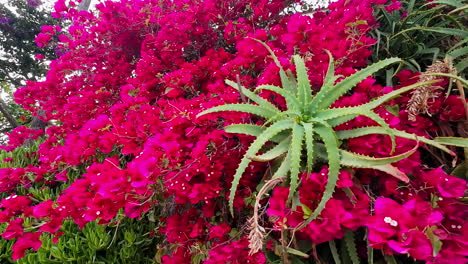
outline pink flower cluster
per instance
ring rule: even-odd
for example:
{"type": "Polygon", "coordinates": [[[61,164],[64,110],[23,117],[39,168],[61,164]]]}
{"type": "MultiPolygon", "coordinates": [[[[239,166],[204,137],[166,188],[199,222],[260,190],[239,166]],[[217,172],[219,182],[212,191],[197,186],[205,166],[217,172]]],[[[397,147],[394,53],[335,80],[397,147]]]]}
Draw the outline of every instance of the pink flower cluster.
{"type": "MultiPolygon", "coordinates": [[[[319,89],[328,65],[327,48],[336,59],[337,74],[347,76],[366,65],[371,52],[368,48],[376,42],[367,34],[377,24],[372,14],[374,5],[386,5],[390,11],[398,8],[398,1],[366,0],[349,0],[332,3],[327,11],[317,11],[312,16],[284,13],[287,1],[277,0],[204,0],[138,0],[105,1],[96,6],[98,13],[78,12],[74,1],[57,0],[53,16],[71,21],[66,33],[55,27],[44,27],[36,40],[38,46],[46,46],[56,34],[61,57],[51,62],[45,81],[28,83],[16,92],[16,101],[31,112],[46,111],[45,121],[54,120],[54,125],[47,128],[37,152],[38,162],[22,168],[0,169],[0,190],[11,195],[0,203],[0,222],[9,224],[1,237],[16,240],[13,250],[13,260],[23,257],[27,249],[37,250],[41,244],[39,237],[43,231],[59,237],[63,220],[71,219],[81,227],[94,220],[106,225],[122,210],[129,218],[141,218],[151,207],[163,211],[160,220],[166,225],[157,232],[173,247],[162,258],[163,263],[189,263],[196,252],[193,248],[203,246],[209,251],[204,263],[266,263],[263,252],[250,256],[246,234],[234,232],[252,212],[251,199],[268,169],[268,163],[252,163],[241,180],[236,197],[234,219],[229,218],[226,202],[231,182],[238,163],[252,139],[248,136],[229,134],[221,130],[226,123],[262,123],[253,116],[229,112],[195,118],[198,113],[213,106],[241,101],[239,93],[224,83],[226,79],[238,81],[249,90],[260,84],[279,84],[278,69],[263,46],[250,38],[260,39],[272,48],[285,68],[294,71],[289,59],[294,53],[305,57],[314,91],[319,89]],[[36,202],[36,197],[16,196],[16,188],[40,184],[48,188],[65,185],[65,190],[51,200],[36,202]],[[25,232],[25,218],[41,227],[35,232],[25,232]],[[85,172],[76,178],[75,171],[85,172]]],[[[456,199],[466,191],[466,183],[437,169],[425,171],[418,151],[410,157],[393,165],[414,178],[410,185],[405,185],[383,173],[367,170],[343,170],[335,193],[320,217],[298,233],[298,239],[319,243],[342,237],[347,229],[368,228],[371,245],[390,254],[409,254],[412,258],[441,263],[461,263],[466,255],[466,206],[456,199]],[[427,234],[429,228],[444,244],[435,255],[427,234]],[[438,197],[436,204],[430,204],[431,197],[438,197]]],[[[303,175],[299,193],[301,206],[292,209],[285,206],[288,188],[281,186],[274,189],[267,214],[271,216],[276,230],[297,226],[317,205],[327,180],[327,167],[318,172],[303,175]]],[[[358,85],[352,95],[341,98],[334,106],[357,105],[394,89],[378,85],[370,77],[358,85]]],[[[403,110],[397,118],[383,107],[377,110],[393,127],[426,136],[428,131],[438,129],[431,120],[423,118],[415,123],[409,122],[403,110]]],[[[347,144],[351,151],[374,156],[387,156],[390,150],[384,136],[372,135],[351,140],[347,144]]],[[[40,137],[40,132],[19,128],[10,135],[10,150],[22,145],[25,139],[40,137]]],[[[464,117],[457,113],[457,105],[442,103],[440,113],[448,121],[464,117]]],[[[398,139],[396,152],[401,153],[414,148],[414,141],[398,139]]],[[[339,129],[373,125],[367,118],[358,118],[339,129]]],[[[285,101],[272,93],[261,93],[263,97],[281,106],[285,101]]],[[[402,85],[407,81],[400,75],[402,85]]]]}

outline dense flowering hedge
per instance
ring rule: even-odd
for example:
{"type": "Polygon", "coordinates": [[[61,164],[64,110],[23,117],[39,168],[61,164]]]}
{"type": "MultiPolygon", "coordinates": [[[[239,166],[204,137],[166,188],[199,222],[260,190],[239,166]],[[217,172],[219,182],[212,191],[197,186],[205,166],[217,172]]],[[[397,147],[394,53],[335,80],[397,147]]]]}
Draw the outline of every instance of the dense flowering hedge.
{"type": "MultiPolygon", "coordinates": [[[[167,244],[162,253],[162,263],[191,263],[196,255],[206,263],[266,263],[268,254],[281,246],[280,232],[296,227],[317,204],[326,184],[327,167],[320,167],[312,174],[302,173],[299,194],[300,207],[290,208],[286,205],[289,189],[283,185],[274,188],[265,213],[266,224],[273,230],[263,252],[249,255],[249,242],[245,231],[246,217],[251,215],[257,185],[268,172],[268,163],[252,163],[243,177],[234,202],[235,216],[230,216],[226,200],[232,177],[252,137],[223,132],[223,124],[263,121],[250,115],[228,112],[195,118],[198,113],[213,106],[241,101],[239,93],[225,84],[225,79],[236,80],[249,89],[261,84],[279,84],[278,68],[262,45],[248,37],[264,41],[272,48],[284,67],[294,71],[290,59],[295,53],[304,56],[314,90],[320,87],[328,65],[327,48],[336,60],[336,73],[348,76],[367,64],[375,40],[367,35],[377,25],[373,12],[374,8],[385,8],[389,13],[399,8],[400,2],[381,0],[343,0],[330,4],[329,9],[308,14],[289,12],[292,1],[268,0],[251,1],[247,0],[134,0],[108,1],[98,4],[96,13],[76,11],[74,1],[57,0],[53,16],[72,22],[66,31],[56,27],[45,27],[35,40],[39,46],[55,45],[60,57],[52,62],[45,81],[29,82],[15,93],[16,101],[32,112],[45,111],[45,120],[53,124],[47,128],[37,152],[38,162],[23,167],[0,169],[0,189],[7,197],[1,201],[0,222],[9,224],[1,237],[16,240],[13,249],[13,260],[23,257],[27,249],[37,250],[41,245],[41,233],[48,232],[60,239],[62,223],[69,218],[81,227],[94,220],[107,225],[122,211],[130,219],[151,216],[159,218],[161,226],[153,235],[164,237],[167,244]],[[17,189],[33,186],[64,189],[54,199],[42,200],[32,195],[16,195],[17,189]],[[70,177],[70,170],[85,167],[87,172],[78,177],[70,177]]],[[[410,184],[405,184],[380,171],[342,169],[336,193],[320,216],[295,234],[296,240],[316,244],[342,238],[348,230],[366,230],[369,246],[388,255],[401,254],[430,263],[466,263],[468,240],[467,205],[459,199],[466,191],[466,182],[448,174],[440,168],[431,168],[424,164],[419,151],[394,165],[411,177],[410,184]]],[[[381,106],[377,111],[394,128],[425,136],[438,129],[430,119],[420,116],[411,122],[404,108],[410,95],[391,101],[393,108],[400,106],[398,116],[381,106]]],[[[336,103],[335,107],[357,105],[394,90],[368,78],[336,103]]],[[[381,135],[370,135],[348,140],[347,147],[349,151],[378,157],[389,155],[390,139],[381,135]]],[[[452,122],[465,118],[461,100],[455,95],[445,100],[442,95],[433,101],[429,111],[435,117],[452,122]]],[[[7,150],[21,146],[26,139],[40,137],[42,133],[22,127],[12,132],[7,150]]],[[[418,73],[403,71],[397,74],[398,87],[414,83],[418,73]]],[[[342,125],[340,129],[373,125],[369,119],[361,117],[342,125]]],[[[413,141],[398,138],[396,152],[403,153],[414,147],[413,141]]],[[[285,104],[279,96],[265,92],[261,95],[280,105],[285,104]]],[[[360,252],[367,244],[356,241],[360,252]]]]}

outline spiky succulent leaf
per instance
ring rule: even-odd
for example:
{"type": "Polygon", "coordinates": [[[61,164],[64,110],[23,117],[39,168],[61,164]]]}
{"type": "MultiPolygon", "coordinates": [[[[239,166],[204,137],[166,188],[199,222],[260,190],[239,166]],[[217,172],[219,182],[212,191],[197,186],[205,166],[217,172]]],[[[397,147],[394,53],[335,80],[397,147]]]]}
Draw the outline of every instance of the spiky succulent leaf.
{"type": "Polygon", "coordinates": [[[360,263],[356,246],[355,241],[354,235],[352,230],[348,230],[345,235],[344,242],[350,258],[353,264],[358,264],[360,263]]]}
{"type": "Polygon", "coordinates": [[[274,53],[272,49],[265,43],[264,42],[254,38],[251,38],[254,40],[258,42],[264,46],[268,51],[272,57],[276,65],[279,67],[280,71],[279,70],[282,85],[284,89],[289,89],[292,93],[296,93],[296,83],[291,80],[287,75],[277,57],[274,53]]]}
{"type": "Polygon", "coordinates": [[[454,75],[449,73],[443,73],[439,72],[437,73],[425,73],[424,75],[434,76],[438,76],[451,78],[461,82],[464,85],[462,86],[468,87],[468,81],[459,76],[454,75]]]}
{"type": "Polygon", "coordinates": [[[390,58],[378,62],[373,64],[342,80],[338,83],[332,88],[328,89],[327,88],[319,98],[320,91],[314,99],[312,104],[312,108],[317,110],[322,109],[326,109],[330,107],[335,101],[360,82],[370,76],[374,73],[387,66],[397,62],[401,62],[401,59],[395,58],[390,58]]]}
{"type": "Polygon", "coordinates": [[[390,128],[383,118],[382,118],[377,114],[363,107],[348,107],[344,108],[333,108],[322,111],[316,114],[317,118],[322,119],[330,123],[335,119],[344,117],[349,116],[359,116],[357,115],[365,116],[371,119],[381,126],[387,133],[390,137],[392,146],[391,153],[393,153],[396,145],[394,132],[390,128]]]}
{"type": "Polygon", "coordinates": [[[319,104],[320,106],[319,102],[323,101],[325,97],[329,91],[333,86],[335,82],[339,77],[334,75],[335,74],[335,70],[334,59],[331,53],[327,50],[326,51],[329,57],[329,62],[327,72],[324,78],[323,84],[320,90],[313,99],[309,107],[309,114],[313,113],[318,110],[319,104]]]}
{"type": "MultiPolygon", "coordinates": [[[[225,127],[224,128],[225,132],[232,133],[243,134],[258,137],[266,128],[265,126],[261,126],[252,124],[233,124],[225,127]]],[[[272,138],[270,141],[277,143],[279,143],[283,140],[289,136],[289,134],[288,134],[283,131],[272,138]]]]}
{"type": "MultiPolygon", "coordinates": [[[[407,86],[391,92],[375,99],[368,103],[358,106],[353,107],[337,108],[340,109],[344,109],[344,111],[352,112],[350,111],[358,112],[362,109],[366,109],[370,111],[371,110],[383,104],[383,103],[395,98],[403,93],[407,92],[418,87],[431,84],[438,81],[425,81],[427,82],[422,82],[407,86]]],[[[358,114],[349,114],[343,116],[337,117],[330,120],[328,122],[333,128],[339,125],[347,122],[360,115],[358,114]]],[[[330,112],[333,112],[336,108],[322,110],[320,114],[325,115],[330,112]]]]}
{"type": "Polygon", "coordinates": [[[293,57],[296,67],[297,75],[298,91],[297,96],[299,101],[301,105],[301,111],[304,111],[306,106],[312,101],[312,91],[310,81],[309,81],[307,69],[304,60],[298,55],[294,55],[293,57]]]}
{"type": "Polygon", "coordinates": [[[294,95],[294,94],[287,90],[273,85],[259,85],[255,90],[255,91],[262,90],[268,90],[276,93],[280,95],[285,99],[288,110],[291,110],[300,111],[301,108],[298,100],[294,95]]]}
{"type": "Polygon", "coordinates": [[[239,93],[242,93],[248,98],[259,105],[260,106],[266,108],[264,109],[269,109],[273,111],[278,112],[280,111],[277,107],[264,98],[261,97],[255,93],[244,87],[232,81],[226,79],[226,83],[232,87],[239,91],[239,93]],[[239,90],[239,88],[241,89],[243,90],[239,90]]]}
{"type": "Polygon", "coordinates": [[[293,128],[294,123],[289,120],[283,120],[277,122],[273,124],[269,127],[264,130],[249,147],[246,153],[242,159],[237,169],[233,179],[232,184],[230,191],[229,201],[230,211],[233,216],[233,204],[235,195],[240,179],[251,161],[248,157],[255,156],[259,150],[263,147],[265,143],[269,141],[276,135],[282,131],[293,128]]]}
{"type": "Polygon", "coordinates": [[[234,124],[226,126],[225,125],[224,129],[226,132],[231,133],[244,134],[252,136],[259,136],[265,129],[265,127],[257,125],[251,124],[234,124]]]}
{"type": "Polygon", "coordinates": [[[326,50],[325,50],[329,57],[329,63],[322,87],[326,89],[329,87],[333,86],[337,76],[335,76],[335,65],[334,59],[330,51],[326,50]]]}
{"type": "Polygon", "coordinates": [[[391,175],[400,180],[407,183],[409,179],[406,174],[402,172],[397,168],[391,165],[391,163],[396,162],[405,158],[406,158],[415,152],[416,148],[408,151],[401,154],[383,158],[375,158],[367,156],[349,152],[344,150],[340,150],[341,158],[340,164],[347,167],[362,168],[367,168],[379,170],[391,175]]]}
{"type": "Polygon", "coordinates": [[[313,128],[313,124],[308,122],[302,124],[304,128],[305,138],[305,143],[307,158],[307,172],[309,173],[313,172],[312,171],[314,156],[314,140],[313,136],[314,136],[313,128]]]}
{"type": "Polygon", "coordinates": [[[290,137],[287,137],[274,147],[263,154],[250,157],[247,157],[254,161],[258,161],[263,162],[270,161],[277,158],[287,152],[291,143],[291,141],[290,137]]]}
{"type": "Polygon", "coordinates": [[[324,143],[327,154],[329,168],[327,184],[326,184],[324,193],[317,207],[308,219],[304,223],[301,227],[303,227],[318,217],[325,207],[326,203],[331,199],[337,183],[340,167],[340,155],[337,142],[338,141],[332,128],[322,124],[317,124],[315,130],[322,139],[324,143]]]}
{"type": "Polygon", "coordinates": [[[287,176],[288,172],[290,171],[291,165],[291,154],[292,153],[288,152],[287,153],[281,164],[275,172],[272,177],[272,179],[280,178],[283,177],[287,176]]]}
{"type": "Polygon", "coordinates": [[[276,115],[276,112],[264,107],[258,105],[248,104],[224,104],[226,105],[221,105],[210,108],[198,114],[197,117],[198,117],[211,113],[228,111],[248,113],[263,117],[267,119],[268,119],[276,115]]]}
{"type": "Polygon", "coordinates": [[[392,99],[393,99],[404,93],[419,87],[421,86],[428,85],[438,82],[438,80],[433,80],[431,81],[419,82],[411,85],[400,88],[377,98],[368,103],[358,106],[356,107],[360,108],[373,109],[392,99]]]}
{"type": "Polygon", "coordinates": [[[337,249],[336,245],[334,240],[330,240],[329,243],[330,250],[332,254],[332,256],[334,260],[335,264],[341,264],[341,262],[337,249]]]}
{"type": "Polygon", "coordinates": [[[455,146],[459,147],[468,148],[468,138],[447,137],[446,137],[437,137],[436,136],[435,141],[441,144],[455,146]]]}
{"type": "Polygon", "coordinates": [[[290,147],[291,158],[290,179],[290,190],[288,198],[288,201],[291,201],[294,194],[297,188],[298,184],[298,176],[300,171],[301,163],[301,156],[302,144],[304,137],[304,128],[298,124],[294,124],[292,131],[292,135],[290,147]]]}
{"type": "MultiPolygon", "coordinates": [[[[366,135],[373,134],[383,134],[388,135],[387,131],[383,127],[373,126],[371,127],[366,127],[358,128],[347,130],[336,131],[337,137],[340,139],[345,139],[354,138],[366,135]]],[[[436,147],[450,154],[451,155],[455,155],[455,153],[446,147],[435,140],[428,139],[424,137],[422,137],[402,131],[394,129],[391,129],[395,136],[418,141],[436,147]]]]}

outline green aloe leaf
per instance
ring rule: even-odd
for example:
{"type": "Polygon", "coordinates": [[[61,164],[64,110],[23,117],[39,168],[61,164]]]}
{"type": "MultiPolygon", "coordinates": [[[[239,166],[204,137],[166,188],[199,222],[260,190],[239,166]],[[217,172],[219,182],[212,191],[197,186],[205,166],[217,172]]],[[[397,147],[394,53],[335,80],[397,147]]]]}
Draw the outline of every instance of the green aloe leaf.
{"type": "Polygon", "coordinates": [[[449,137],[437,137],[436,136],[435,141],[441,144],[455,146],[459,147],[468,148],[468,138],[449,137]]]}
{"type": "Polygon", "coordinates": [[[312,221],[318,217],[325,207],[327,202],[331,199],[337,183],[340,167],[340,153],[338,147],[337,141],[338,141],[332,128],[327,126],[323,124],[317,124],[315,130],[322,139],[324,143],[327,155],[329,168],[328,177],[327,183],[322,198],[317,207],[309,218],[302,224],[300,228],[304,227],[312,221]]]}
{"type": "MultiPolygon", "coordinates": [[[[387,131],[381,127],[373,126],[374,127],[369,127],[357,128],[349,130],[336,131],[336,134],[339,139],[347,139],[372,134],[384,134],[388,135],[387,131]]],[[[436,141],[422,137],[402,131],[394,129],[391,129],[395,136],[418,141],[438,148],[452,155],[456,154],[443,145],[436,141]]]]}
{"type": "Polygon", "coordinates": [[[348,252],[350,258],[353,264],[358,264],[360,263],[354,238],[354,235],[352,230],[348,230],[345,235],[344,240],[346,248],[348,252]]]}
{"type": "Polygon", "coordinates": [[[393,153],[396,145],[394,132],[390,128],[383,118],[382,118],[377,114],[371,111],[367,108],[362,106],[356,107],[340,108],[332,109],[328,109],[321,112],[317,114],[317,118],[325,120],[332,120],[328,122],[332,124],[333,119],[340,118],[347,116],[359,116],[357,115],[365,116],[373,120],[379,125],[387,132],[390,137],[392,145],[391,153],[393,153]]]}
{"type": "Polygon", "coordinates": [[[398,169],[390,164],[398,161],[408,157],[416,151],[417,147],[416,147],[408,151],[401,154],[383,158],[376,158],[358,154],[350,152],[343,150],[340,151],[341,157],[341,165],[350,167],[359,168],[367,168],[379,170],[387,173],[395,177],[400,180],[405,182],[409,182],[409,179],[406,174],[402,172],[398,169]]]}
{"type": "Polygon", "coordinates": [[[290,179],[290,189],[288,199],[288,201],[291,201],[294,194],[298,186],[298,176],[300,171],[301,163],[301,156],[302,144],[304,137],[304,128],[298,124],[294,124],[292,131],[292,137],[290,147],[291,158],[290,179]]]}
{"type": "Polygon", "coordinates": [[[271,117],[275,116],[276,112],[269,109],[257,105],[247,104],[224,104],[226,105],[221,105],[210,108],[202,112],[197,115],[197,118],[204,115],[211,113],[228,111],[248,113],[263,117],[267,119],[271,118],[271,117]]]}
{"type": "Polygon", "coordinates": [[[239,87],[239,84],[229,80],[226,80],[226,83],[237,90],[242,93],[251,100],[256,103],[260,106],[270,110],[272,111],[279,112],[280,110],[274,105],[267,100],[263,98],[246,88],[242,86],[239,87]],[[239,91],[239,88],[243,90],[239,91]]]}
{"type": "Polygon", "coordinates": [[[341,262],[337,249],[336,245],[334,240],[330,240],[329,243],[330,250],[332,254],[332,256],[334,260],[335,264],[341,264],[341,262]]]}
{"type": "Polygon", "coordinates": [[[294,95],[289,91],[285,89],[272,85],[259,85],[255,90],[255,91],[262,90],[269,90],[276,93],[280,95],[285,99],[287,107],[290,110],[300,111],[301,109],[300,103],[294,95]]]}
{"type": "Polygon", "coordinates": [[[273,160],[287,152],[291,143],[291,141],[290,137],[286,137],[288,138],[283,139],[280,143],[265,153],[260,155],[253,156],[248,158],[254,161],[257,161],[264,162],[273,160]]]}
{"type": "Polygon", "coordinates": [[[463,47],[458,49],[456,49],[452,51],[448,54],[451,58],[455,59],[461,56],[464,56],[468,54],[468,46],[463,47]]]}
{"type": "Polygon", "coordinates": [[[340,76],[335,76],[335,70],[334,59],[331,53],[327,50],[325,50],[327,53],[329,57],[329,62],[326,75],[325,75],[324,79],[323,84],[320,90],[312,101],[310,107],[309,114],[314,113],[318,108],[320,104],[333,87],[334,83],[340,76]]]}
{"type": "Polygon", "coordinates": [[[411,85],[400,88],[377,98],[368,103],[358,106],[355,108],[373,109],[392,99],[393,99],[404,93],[419,87],[421,86],[428,85],[438,82],[437,80],[433,80],[431,81],[419,82],[411,85]]]}
{"type": "Polygon", "coordinates": [[[254,40],[258,42],[264,46],[269,52],[273,59],[276,65],[279,67],[280,71],[280,76],[282,84],[285,90],[286,89],[290,90],[292,93],[296,93],[296,83],[291,80],[287,75],[277,57],[274,53],[272,49],[265,43],[264,42],[254,38],[251,38],[254,40]]]}
{"type": "Polygon", "coordinates": [[[246,153],[240,163],[237,169],[233,179],[232,184],[230,191],[229,201],[230,211],[233,216],[234,214],[233,207],[234,199],[240,179],[251,161],[248,157],[256,155],[259,150],[263,147],[265,143],[269,141],[276,135],[282,131],[293,128],[293,122],[289,120],[282,120],[284,121],[279,121],[267,128],[257,138],[249,147],[246,153]]]}
{"type": "Polygon", "coordinates": [[[225,125],[224,129],[226,132],[231,133],[244,134],[252,136],[259,136],[265,129],[265,127],[257,125],[251,124],[234,124],[226,126],[225,125]]]}
{"type": "Polygon", "coordinates": [[[312,172],[313,163],[314,159],[314,141],[313,134],[314,136],[313,128],[313,124],[308,122],[302,124],[304,128],[305,136],[305,144],[307,156],[307,172],[310,173],[312,172]]]}
{"type": "Polygon", "coordinates": [[[287,176],[288,172],[290,171],[291,165],[291,154],[292,153],[288,152],[282,162],[278,169],[275,172],[272,177],[272,179],[280,178],[283,177],[287,176]]]}
{"type": "Polygon", "coordinates": [[[451,78],[460,81],[463,85],[464,87],[468,87],[468,81],[458,76],[452,74],[442,73],[427,73],[423,75],[434,76],[439,76],[451,78]]]}
{"type": "Polygon", "coordinates": [[[388,58],[390,59],[383,60],[373,64],[344,79],[338,83],[323,96],[323,100],[317,96],[312,103],[312,107],[317,110],[322,109],[326,109],[330,107],[336,100],[350,90],[356,85],[363,80],[370,76],[374,73],[385,67],[398,62],[400,62],[403,60],[396,58],[388,58]],[[318,97],[319,101],[316,101],[318,97]]]}
{"type": "Polygon", "coordinates": [[[312,91],[310,81],[309,81],[307,69],[304,60],[298,55],[294,55],[293,57],[296,67],[297,74],[298,90],[297,96],[299,101],[301,105],[301,110],[303,111],[308,104],[312,101],[312,91]]]}

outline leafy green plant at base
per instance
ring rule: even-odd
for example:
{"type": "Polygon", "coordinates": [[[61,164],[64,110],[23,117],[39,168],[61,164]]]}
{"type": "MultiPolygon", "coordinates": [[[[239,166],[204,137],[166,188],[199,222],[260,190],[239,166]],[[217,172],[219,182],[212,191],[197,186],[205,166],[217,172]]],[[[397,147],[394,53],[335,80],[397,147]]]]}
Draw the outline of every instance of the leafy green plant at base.
{"type": "MultiPolygon", "coordinates": [[[[52,243],[52,235],[48,234],[42,235],[41,239],[43,243],[42,247],[36,252],[31,251],[23,258],[17,261],[11,261],[11,248],[14,241],[2,239],[0,241],[0,263],[37,264],[52,264],[56,263],[85,264],[94,264],[98,263],[107,264],[135,264],[133,263],[145,264],[156,263],[152,256],[155,256],[155,238],[147,235],[151,230],[152,224],[146,221],[133,219],[124,218],[116,225],[106,226],[98,225],[96,221],[88,223],[82,230],[79,230],[77,225],[68,220],[61,229],[64,233],[60,238],[58,243],[52,243]]],[[[1,229],[5,228],[4,223],[1,229]]]]}
{"type": "Polygon", "coordinates": [[[251,161],[263,161],[280,160],[280,165],[273,175],[273,179],[289,175],[290,182],[289,203],[295,194],[299,183],[298,175],[302,171],[312,172],[316,156],[327,161],[329,169],[328,179],[323,196],[316,209],[310,216],[298,229],[302,228],[316,218],[325,207],[326,203],[333,195],[341,166],[360,168],[370,168],[383,171],[405,182],[409,181],[408,177],[391,164],[407,157],[413,153],[416,149],[394,156],[383,158],[376,158],[353,153],[340,149],[341,139],[357,137],[368,134],[384,134],[390,136],[392,144],[392,153],[395,147],[395,135],[416,140],[420,140],[453,154],[452,152],[437,142],[427,139],[422,140],[414,135],[393,129],[377,114],[372,110],[403,93],[423,85],[432,83],[435,81],[423,82],[404,87],[377,98],[370,102],[359,106],[339,108],[330,108],[333,103],[357,84],[374,73],[387,66],[401,61],[400,59],[392,58],[381,61],[367,67],[348,77],[336,82],[341,76],[336,76],[333,57],[328,51],[330,62],[323,84],[319,92],[313,96],[304,60],[298,55],[292,56],[296,67],[297,77],[285,72],[271,49],[265,44],[259,41],[268,49],[279,69],[282,87],[270,85],[261,85],[253,92],[244,87],[238,87],[237,83],[227,80],[226,83],[234,88],[240,89],[244,96],[250,99],[253,103],[228,104],[217,106],[201,112],[198,116],[225,111],[234,111],[248,113],[263,117],[266,121],[263,126],[248,124],[235,124],[225,128],[226,132],[248,134],[256,137],[249,147],[241,161],[234,176],[230,191],[229,204],[231,214],[233,214],[233,201],[240,179],[251,161]],[[337,133],[333,128],[359,116],[365,116],[376,122],[379,126],[375,127],[354,129],[337,133]],[[255,93],[262,90],[268,90],[276,93],[284,97],[287,109],[283,111],[255,93]],[[277,144],[268,150],[264,150],[268,142],[273,142],[277,144]]]}
{"type": "MultiPolygon", "coordinates": [[[[100,225],[96,221],[88,223],[81,231],[71,220],[66,220],[60,230],[64,233],[56,244],[52,242],[53,236],[45,232],[41,237],[43,244],[38,251],[29,250],[24,258],[17,261],[11,259],[12,249],[15,239],[9,240],[0,238],[0,263],[37,264],[60,264],[64,263],[77,264],[148,264],[157,263],[153,258],[156,253],[156,243],[161,242],[158,236],[148,236],[159,224],[148,217],[149,212],[140,219],[133,219],[122,217],[123,213],[117,216],[108,226],[100,225]]],[[[37,140],[28,145],[21,146],[10,152],[0,151],[0,168],[17,167],[23,167],[29,164],[36,164],[39,158],[35,154],[41,141],[37,140]],[[1,162],[6,158],[13,158],[11,162],[1,162]]],[[[49,186],[41,182],[36,182],[28,187],[19,186],[14,190],[17,195],[27,196],[35,202],[42,202],[50,199],[55,200],[62,191],[69,187],[70,183],[58,184],[49,186]]],[[[86,165],[71,167],[66,167],[67,175],[70,180],[81,177],[86,171],[86,165]]],[[[25,231],[33,231],[43,225],[41,221],[26,219],[31,224],[25,231]]],[[[0,233],[3,233],[8,224],[2,223],[0,227],[0,233]]],[[[0,199],[10,195],[9,191],[0,194],[0,199]]],[[[96,157],[102,160],[107,156],[103,155],[96,157]]],[[[117,155],[115,151],[108,154],[108,156],[117,155]]],[[[54,175],[45,175],[46,179],[54,175]]]]}

